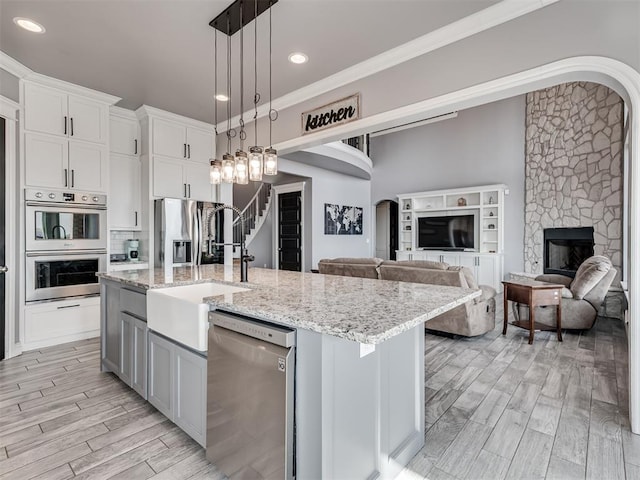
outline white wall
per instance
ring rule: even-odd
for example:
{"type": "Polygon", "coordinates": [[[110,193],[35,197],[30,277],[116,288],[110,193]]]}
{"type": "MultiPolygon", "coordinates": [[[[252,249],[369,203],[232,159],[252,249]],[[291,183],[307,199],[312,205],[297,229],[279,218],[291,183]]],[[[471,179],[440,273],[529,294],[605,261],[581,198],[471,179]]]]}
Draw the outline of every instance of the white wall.
{"type": "Polygon", "coordinates": [[[525,96],[519,96],[459,112],[457,117],[439,122],[372,138],[370,142],[370,155],[374,164],[372,180],[372,203],[386,199],[397,200],[397,194],[441,189],[503,183],[509,187],[510,193],[505,199],[505,272],[524,271],[524,148],[525,126],[525,96]]]}
{"type": "Polygon", "coordinates": [[[273,264],[272,259],[273,250],[272,247],[273,223],[272,223],[274,208],[274,204],[275,200],[272,200],[272,204],[262,226],[253,239],[248,247],[249,254],[254,256],[255,260],[249,264],[251,267],[272,268],[273,264]]]}
{"type": "Polygon", "coordinates": [[[0,95],[10,99],[16,102],[19,102],[19,82],[18,78],[3,69],[0,69],[0,95]]]}
{"type": "Polygon", "coordinates": [[[305,199],[307,203],[305,226],[310,226],[311,231],[306,229],[305,249],[307,254],[311,251],[311,262],[306,265],[307,270],[311,268],[317,268],[318,261],[323,258],[344,257],[372,257],[371,226],[372,215],[371,186],[371,181],[357,178],[290,161],[285,158],[280,158],[279,169],[292,174],[310,177],[312,186],[305,199]],[[325,203],[363,207],[363,235],[324,235],[324,207],[325,203]]]}

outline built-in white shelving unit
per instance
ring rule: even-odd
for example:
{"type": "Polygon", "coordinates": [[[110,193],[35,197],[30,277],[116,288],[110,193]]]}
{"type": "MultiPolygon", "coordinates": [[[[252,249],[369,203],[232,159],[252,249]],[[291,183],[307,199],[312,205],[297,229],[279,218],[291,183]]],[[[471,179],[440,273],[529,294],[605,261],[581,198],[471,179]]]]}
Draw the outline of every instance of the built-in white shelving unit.
{"type": "Polygon", "coordinates": [[[508,192],[507,186],[503,184],[402,194],[398,195],[399,211],[399,249],[397,253],[397,260],[427,260],[444,261],[451,264],[467,266],[473,269],[480,283],[488,284],[500,291],[501,287],[504,244],[504,216],[505,196],[508,192]],[[418,248],[418,219],[423,216],[454,215],[456,214],[472,214],[475,218],[475,241],[474,248],[463,251],[439,250],[422,250],[418,248]]]}

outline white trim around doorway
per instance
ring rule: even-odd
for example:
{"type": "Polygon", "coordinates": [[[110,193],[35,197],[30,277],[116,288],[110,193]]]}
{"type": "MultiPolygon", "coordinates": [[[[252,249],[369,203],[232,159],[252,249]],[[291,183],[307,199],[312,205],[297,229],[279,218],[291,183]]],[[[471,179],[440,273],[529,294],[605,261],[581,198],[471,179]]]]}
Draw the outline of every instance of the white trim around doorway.
{"type": "Polygon", "coordinates": [[[301,257],[301,271],[305,272],[306,263],[305,258],[306,255],[305,248],[305,186],[306,182],[299,182],[289,184],[273,186],[274,197],[273,216],[273,224],[274,228],[272,228],[273,234],[272,265],[275,270],[279,270],[278,239],[278,229],[279,207],[278,196],[283,193],[301,192],[301,244],[302,248],[301,257]]]}
{"type": "Polygon", "coordinates": [[[17,190],[17,125],[20,108],[19,104],[5,97],[0,96],[0,117],[5,118],[5,221],[7,228],[5,228],[5,263],[8,268],[9,278],[13,277],[16,281],[5,281],[5,358],[11,358],[23,352],[20,343],[15,341],[16,335],[16,319],[18,318],[17,303],[18,292],[16,288],[19,282],[18,255],[18,233],[17,202],[18,195],[17,190]]]}

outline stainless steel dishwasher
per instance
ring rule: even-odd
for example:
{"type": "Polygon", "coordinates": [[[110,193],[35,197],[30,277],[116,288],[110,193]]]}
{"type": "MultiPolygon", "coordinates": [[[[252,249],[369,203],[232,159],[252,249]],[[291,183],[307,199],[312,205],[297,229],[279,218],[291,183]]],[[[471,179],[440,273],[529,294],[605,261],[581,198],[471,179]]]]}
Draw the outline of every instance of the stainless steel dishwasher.
{"type": "Polygon", "coordinates": [[[252,479],[291,479],[295,477],[294,402],[295,355],[296,334],[295,330],[236,315],[214,311],[209,314],[207,374],[207,413],[206,458],[230,477],[252,479]]]}

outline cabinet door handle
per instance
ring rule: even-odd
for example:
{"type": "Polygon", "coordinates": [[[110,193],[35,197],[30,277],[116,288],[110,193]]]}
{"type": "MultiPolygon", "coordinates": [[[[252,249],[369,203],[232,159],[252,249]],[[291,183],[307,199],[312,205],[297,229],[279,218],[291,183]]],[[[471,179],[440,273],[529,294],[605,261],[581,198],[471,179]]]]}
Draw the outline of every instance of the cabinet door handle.
{"type": "Polygon", "coordinates": [[[73,188],[75,185],[75,178],[74,169],[71,169],[71,187],[73,188]]]}
{"type": "Polygon", "coordinates": [[[67,121],[68,117],[66,116],[64,116],[64,135],[67,135],[67,121]]]}
{"type": "Polygon", "coordinates": [[[73,136],[74,134],[74,129],[73,125],[74,125],[73,121],[73,117],[70,117],[70,135],[73,136]]]}
{"type": "Polygon", "coordinates": [[[183,151],[183,157],[186,158],[187,156],[187,145],[185,142],[183,145],[184,150],[183,151]]]}
{"type": "Polygon", "coordinates": [[[135,226],[138,226],[138,212],[136,211],[134,212],[135,216],[135,226]]]}
{"type": "Polygon", "coordinates": [[[191,159],[189,158],[191,158],[190,151],[190,144],[187,144],[187,158],[191,159]]]}
{"type": "Polygon", "coordinates": [[[188,184],[188,198],[191,198],[191,184],[188,184]]]}
{"type": "Polygon", "coordinates": [[[184,193],[184,197],[187,197],[187,185],[185,182],[183,185],[184,193]]]}
{"type": "Polygon", "coordinates": [[[134,154],[137,154],[138,152],[138,140],[136,139],[134,139],[134,154]]]}
{"type": "Polygon", "coordinates": [[[68,169],[65,168],[64,171],[64,177],[65,187],[68,187],[68,169]]]}
{"type": "Polygon", "coordinates": [[[72,304],[74,305],[58,306],[57,309],[64,309],[80,307],[82,305],[78,304],[72,304]]]}

